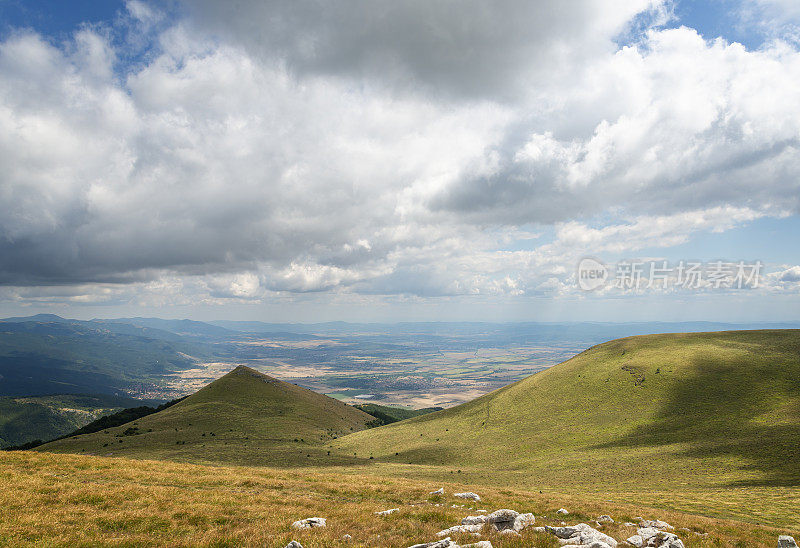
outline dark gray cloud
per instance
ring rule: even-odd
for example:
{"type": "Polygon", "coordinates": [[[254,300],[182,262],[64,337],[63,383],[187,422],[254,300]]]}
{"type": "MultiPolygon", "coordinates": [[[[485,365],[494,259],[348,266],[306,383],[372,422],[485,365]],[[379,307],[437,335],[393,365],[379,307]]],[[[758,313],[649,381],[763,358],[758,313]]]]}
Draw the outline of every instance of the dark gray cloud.
{"type": "Polygon", "coordinates": [[[253,53],[271,59],[278,58],[297,74],[313,73],[378,80],[379,85],[406,91],[422,88],[428,93],[478,98],[516,97],[527,87],[537,85],[540,80],[556,78],[581,66],[581,62],[614,49],[612,40],[640,11],[657,8],[659,3],[648,0],[614,3],[597,0],[563,0],[556,2],[510,0],[488,3],[478,0],[414,0],[400,2],[389,0],[263,2],[240,0],[222,3],[211,0],[190,0],[185,2],[194,23],[224,39],[243,44],[253,53]]]}

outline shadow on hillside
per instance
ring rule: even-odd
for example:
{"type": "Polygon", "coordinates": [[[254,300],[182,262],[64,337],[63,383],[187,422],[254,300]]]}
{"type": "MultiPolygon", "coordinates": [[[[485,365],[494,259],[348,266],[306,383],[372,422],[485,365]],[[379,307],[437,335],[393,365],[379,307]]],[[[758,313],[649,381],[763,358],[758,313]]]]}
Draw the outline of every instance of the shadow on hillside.
{"type": "MultiPolygon", "coordinates": [[[[741,486],[800,486],[800,363],[796,349],[792,349],[793,358],[774,361],[765,358],[721,364],[718,359],[704,357],[694,361],[696,376],[675,383],[668,395],[669,399],[650,424],[635,429],[619,439],[596,447],[610,448],[665,445],[679,443],[689,445],[683,455],[702,458],[724,456],[740,457],[751,463],[744,470],[757,471],[760,478],[732,483],[741,486]],[[776,408],[781,410],[780,414],[769,416],[776,408]]],[[[764,353],[754,356],[769,356],[770,346],[763,346],[764,353]]]]}

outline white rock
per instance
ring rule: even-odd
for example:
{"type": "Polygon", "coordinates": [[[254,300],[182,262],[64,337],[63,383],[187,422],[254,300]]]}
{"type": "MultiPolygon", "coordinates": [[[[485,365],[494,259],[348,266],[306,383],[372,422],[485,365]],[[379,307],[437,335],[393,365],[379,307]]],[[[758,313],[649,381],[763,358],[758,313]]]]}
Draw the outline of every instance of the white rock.
{"type": "Polygon", "coordinates": [[[479,495],[475,493],[471,492],[463,492],[461,493],[455,493],[454,496],[460,498],[472,500],[478,502],[482,501],[481,500],[479,495]]]}
{"type": "Polygon", "coordinates": [[[383,516],[392,514],[399,511],[399,508],[395,508],[391,509],[388,509],[383,511],[375,512],[376,515],[380,515],[383,516]]]}
{"type": "Polygon", "coordinates": [[[515,518],[513,528],[516,531],[520,531],[526,528],[535,524],[535,518],[534,514],[530,513],[526,513],[524,514],[520,514],[515,518]]]}
{"type": "Polygon", "coordinates": [[[348,534],[345,534],[342,538],[342,540],[347,541],[348,541],[352,540],[352,536],[348,534]]]}
{"type": "Polygon", "coordinates": [[[430,494],[428,495],[443,495],[444,493],[444,489],[442,488],[439,489],[428,493],[430,494]]]}
{"type": "Polygon", "coordinates": [[[298,542],[293,540],[284,548],[303,548],[301,544],[298,542]]]}
{"type": "Polygon", "coordinates": [[[456,543],[452,542],[449,537],[438,541],[428,543],[418,544],[408,547],[410,548],[460,548],[456,543]]]}
{"type": "Polygon", "coordinates": [[[292,527],[296,529],[309,529],[319,527],[326,527],[326,518],[313,517],[293,522],[292,527]]]}
{"type": "Polygon", "coordinates": [[[461,533],[474,534],[479,532],[483,528],[483,524],[473,524],[469,525],[457,525],[441,531],[437,533],[437,536],[442,537],[448,536],[452,534],[457,534],[461,533]]]}
{"type": "Polygon", "coordinates": [[[778,548],[799,548],[793,537],[786,535],[781,535],[778,539],[778,548]]]}
{"type": "Polygon", "coordinates": [[[614,523],[614,521],[610,516],[606,515],[602,515],[596,519],[598,520],[596,521],[603,523],[614,523]]]}
{"type": "Polygon", "coordinates": [[[636,527],[637,525],[633,523],[629,522],[625,522],[623,525],[627,527],[636,527]]]}
{"type": "Polygon", "coordinates": [[[484,540],[473,543],[465,545],[461,545],[461,548],[493,548],[493,546],[490,541],[484,540]]]}
{"type": "Polygon", "coordinates": [[[513,510],[505,509],[501,509],[493,512],[487,516],[487,521],[490,523],[500,523],[509,522],[513,523],[519,513],[513,510]]]}
{"type": "Polygon", "coordinates": [[[627,539],[626,538],[626,542],[638,548],[642,548],[644,546],[644,542],[641,536],[637,534],[632,536],[627,539]]]}
{"type": "Polygon", "coordinates": [[[674,527],[666,522],[659,520],[640,520],[639,527],[646,528],[655,528],[661,530],[674,530],[674,527]]]}
{"type": "Polygon", "coordinates": [[[642,546],[650,548],[684,548],[682,541],[673,533],[667,532],[651,527],[647,527],[638,529],[637,533],[639,537],[641,537],[643,542],[642,546]]]}
{"type": "Polygon", "coordinates": [[[474,516],[468,516],[462,519],[461,522],[462,525],[467,525],[482,524],[487,522],[488,518],[486,515],[478,515],[474,516]]]}
{"type": "Polygon", "coordinates": [[[562,508],[558,510],[557,511],[556,513],[560,515],[568,515],[569,513],[566,509],[562,508]]]}
{"type": "Polygon", "coordinates": [[[590,546],[594,543],[598,543],[605,544],[612,548],[616,548],[617,544],[616,540],[584,523],[582,523],[574,526],[562,527],[545,527],[546,531],[553,534],[559,538],[568,541],[562,544],[570,543],[581,546],[590,546]]]}

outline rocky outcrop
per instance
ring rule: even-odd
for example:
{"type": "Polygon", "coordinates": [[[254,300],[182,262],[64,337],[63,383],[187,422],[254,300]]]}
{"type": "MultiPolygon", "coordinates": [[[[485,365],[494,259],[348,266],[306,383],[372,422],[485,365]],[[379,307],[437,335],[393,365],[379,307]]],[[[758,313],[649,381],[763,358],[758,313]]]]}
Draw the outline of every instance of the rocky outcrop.
{"type": "Polygon", "coordinates": [[[507,509],[500,509],[490,514],[484,515],[467,516],[461,520],[461,524],[448,528],[436,534],[441,537],[460,533],[479,534],[483,527],[487,525],[491,527],[497,532],[504,533],[508,532],[513,533],[517,533],[534,524],[535,522],[535,516],[530,513],[521,514],[513,510],[507,509]]]}

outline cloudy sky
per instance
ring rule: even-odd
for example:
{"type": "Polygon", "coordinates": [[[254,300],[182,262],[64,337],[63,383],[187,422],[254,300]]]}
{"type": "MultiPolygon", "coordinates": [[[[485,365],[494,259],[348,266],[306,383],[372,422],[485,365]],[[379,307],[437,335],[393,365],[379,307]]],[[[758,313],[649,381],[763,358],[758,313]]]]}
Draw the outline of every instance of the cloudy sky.
{"type": "Polygon", "coordinates": [[[0,316],[49,312],[80,318],[132,315],[284,321],[515,320],[799,320],[800,302],[800,6],[795,0],[496,0],[380,0],[264,2],[258,1],[79,2],[0,0],[0,316]],[[676,265],[712,263],[760,265],[758,284],[681,284],[676,265]],[[646,287],[615,284],[622,264],[660,265],[665,260],[672,278],[646,287]],[[579,288],[577,266],[583,257],[593,257],[609,268],[608,284],[592,292],[579,288]]]}

